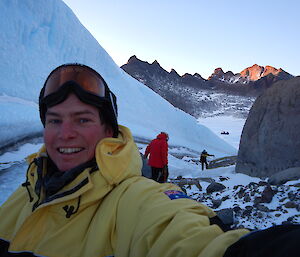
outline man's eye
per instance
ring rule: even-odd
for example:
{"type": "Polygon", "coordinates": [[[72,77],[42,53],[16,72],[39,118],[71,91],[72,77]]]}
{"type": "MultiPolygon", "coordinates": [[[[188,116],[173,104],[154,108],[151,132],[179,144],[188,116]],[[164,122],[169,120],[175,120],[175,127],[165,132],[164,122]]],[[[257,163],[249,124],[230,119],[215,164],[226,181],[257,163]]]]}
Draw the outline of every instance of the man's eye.
{"type": "Polygon", "coordinates": [[[61,121],[58,119],[49,119],[49,121],[48,119],[46,123],[49,124],[59,124],[61,121]]]}
{"type": "Polygon", "coordinates": [[[79,121],[81,123],[86,123],[92,120],[89,119],[83,118],[80,118],[79,121]]]}

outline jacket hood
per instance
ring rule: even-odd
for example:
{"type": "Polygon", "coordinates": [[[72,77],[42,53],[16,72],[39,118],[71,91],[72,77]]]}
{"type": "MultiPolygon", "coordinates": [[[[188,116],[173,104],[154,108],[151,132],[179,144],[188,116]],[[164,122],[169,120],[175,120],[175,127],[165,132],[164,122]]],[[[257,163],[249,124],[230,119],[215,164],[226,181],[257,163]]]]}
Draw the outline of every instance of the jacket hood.
{"type": "Polygon", "coordinates": [[[165,133],[161,133],[157,135],[157,139],[160,139],[167,140],[167,134],[165,133]]]}
{"type": "Polygon", "coordinates": [[[131,133],[129,129],[123,126],[119,125],[119,130],[120,132],[118,138],[105,138],[99,142],[96,148],[96,159],[97,163],[100,168],[100,171],[103,176],[110,185],[116,185],[126,178],[133,177],[131,176],[141,175],[142,162],[140,154],[138,149],[134,141],[131,133]]]}

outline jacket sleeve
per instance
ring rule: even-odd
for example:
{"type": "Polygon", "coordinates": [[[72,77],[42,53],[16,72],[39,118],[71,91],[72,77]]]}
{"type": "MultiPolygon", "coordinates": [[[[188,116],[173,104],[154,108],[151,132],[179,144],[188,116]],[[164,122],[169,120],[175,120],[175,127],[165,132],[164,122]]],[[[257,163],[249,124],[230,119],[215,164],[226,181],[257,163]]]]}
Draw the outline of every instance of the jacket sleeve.
{"type": "Polygon", "coordinates": [[[162,143],[162,156],[163,166],[168,165],[168,145],[167,141],[164,140],[162,143]]]}
{"type": "Polygon", "coordinates": [[[153,142],[151,142],[147,145],[144,155],[144,157],[147,158],[150,152],[151,148],[151,143],[153,142]]]}
{"type": "Polygon", "coordinates": [[[140,256],[155,257],[159,256],[170,257],[180,257],[184,256],[193,257],[222,257],[228,246],[236,242],[240,237],[249,232],[246,230],[237,230],[229,231],[225,233],[219,226],[210,224],[209,218],[214,217],[215,213],[208,207],[188,198],[177,186],[168,183],[160,184],[147,180],[147,190],[144,183],[136,183],[134,188],[128,190],[124,195],[124,202],[121,200],[120,207],[128,212],[117,228],[120,232],[118,241],[122,243],[118,247],[124,251],[124,256],[140,256]]]}

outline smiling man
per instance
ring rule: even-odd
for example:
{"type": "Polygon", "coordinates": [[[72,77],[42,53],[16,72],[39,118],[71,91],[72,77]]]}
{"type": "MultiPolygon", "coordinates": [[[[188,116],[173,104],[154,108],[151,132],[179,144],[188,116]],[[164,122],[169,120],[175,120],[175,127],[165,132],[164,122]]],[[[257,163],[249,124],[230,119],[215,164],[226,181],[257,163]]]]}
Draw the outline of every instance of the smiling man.
{"type": "Polygon", "coordinates": [[[44,126],[44,138],[45,144],[38,153],[33,154],[27,158],[29,165],[26,175],[26,180],[0,208],[0,257],[15,256],[82,257],[177,257],[222,257],[228,247],[226,257],[236,256],[236,249],[246,249],[243,243],[248,240],[238,240],[250,231],[244,229],[227,231],[227,227],[219,220],[211,209],[191,199],[176,186],[168,183],[161,184],[141,176],[141,156],[128,128],[118,125],[116,97],[109,89],[103,78],[94,70],[88,66],[76,64],[67,64],[59,67],[50,73],[41,91],[39,101],[41,120],[44,126]],[[229,247],[237,241],[237,247],[229,247]]]}

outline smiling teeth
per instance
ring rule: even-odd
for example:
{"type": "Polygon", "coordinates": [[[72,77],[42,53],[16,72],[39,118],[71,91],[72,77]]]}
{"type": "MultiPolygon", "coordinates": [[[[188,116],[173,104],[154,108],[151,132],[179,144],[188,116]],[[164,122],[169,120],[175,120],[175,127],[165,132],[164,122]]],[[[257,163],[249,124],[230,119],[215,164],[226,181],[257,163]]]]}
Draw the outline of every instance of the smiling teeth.
{"type": "Polygon", "coordinates": [[[80,152],[82,149],[83,148],[60,148],[58,149],[60,153],[64,153],[68,154],[80,152]]]}

